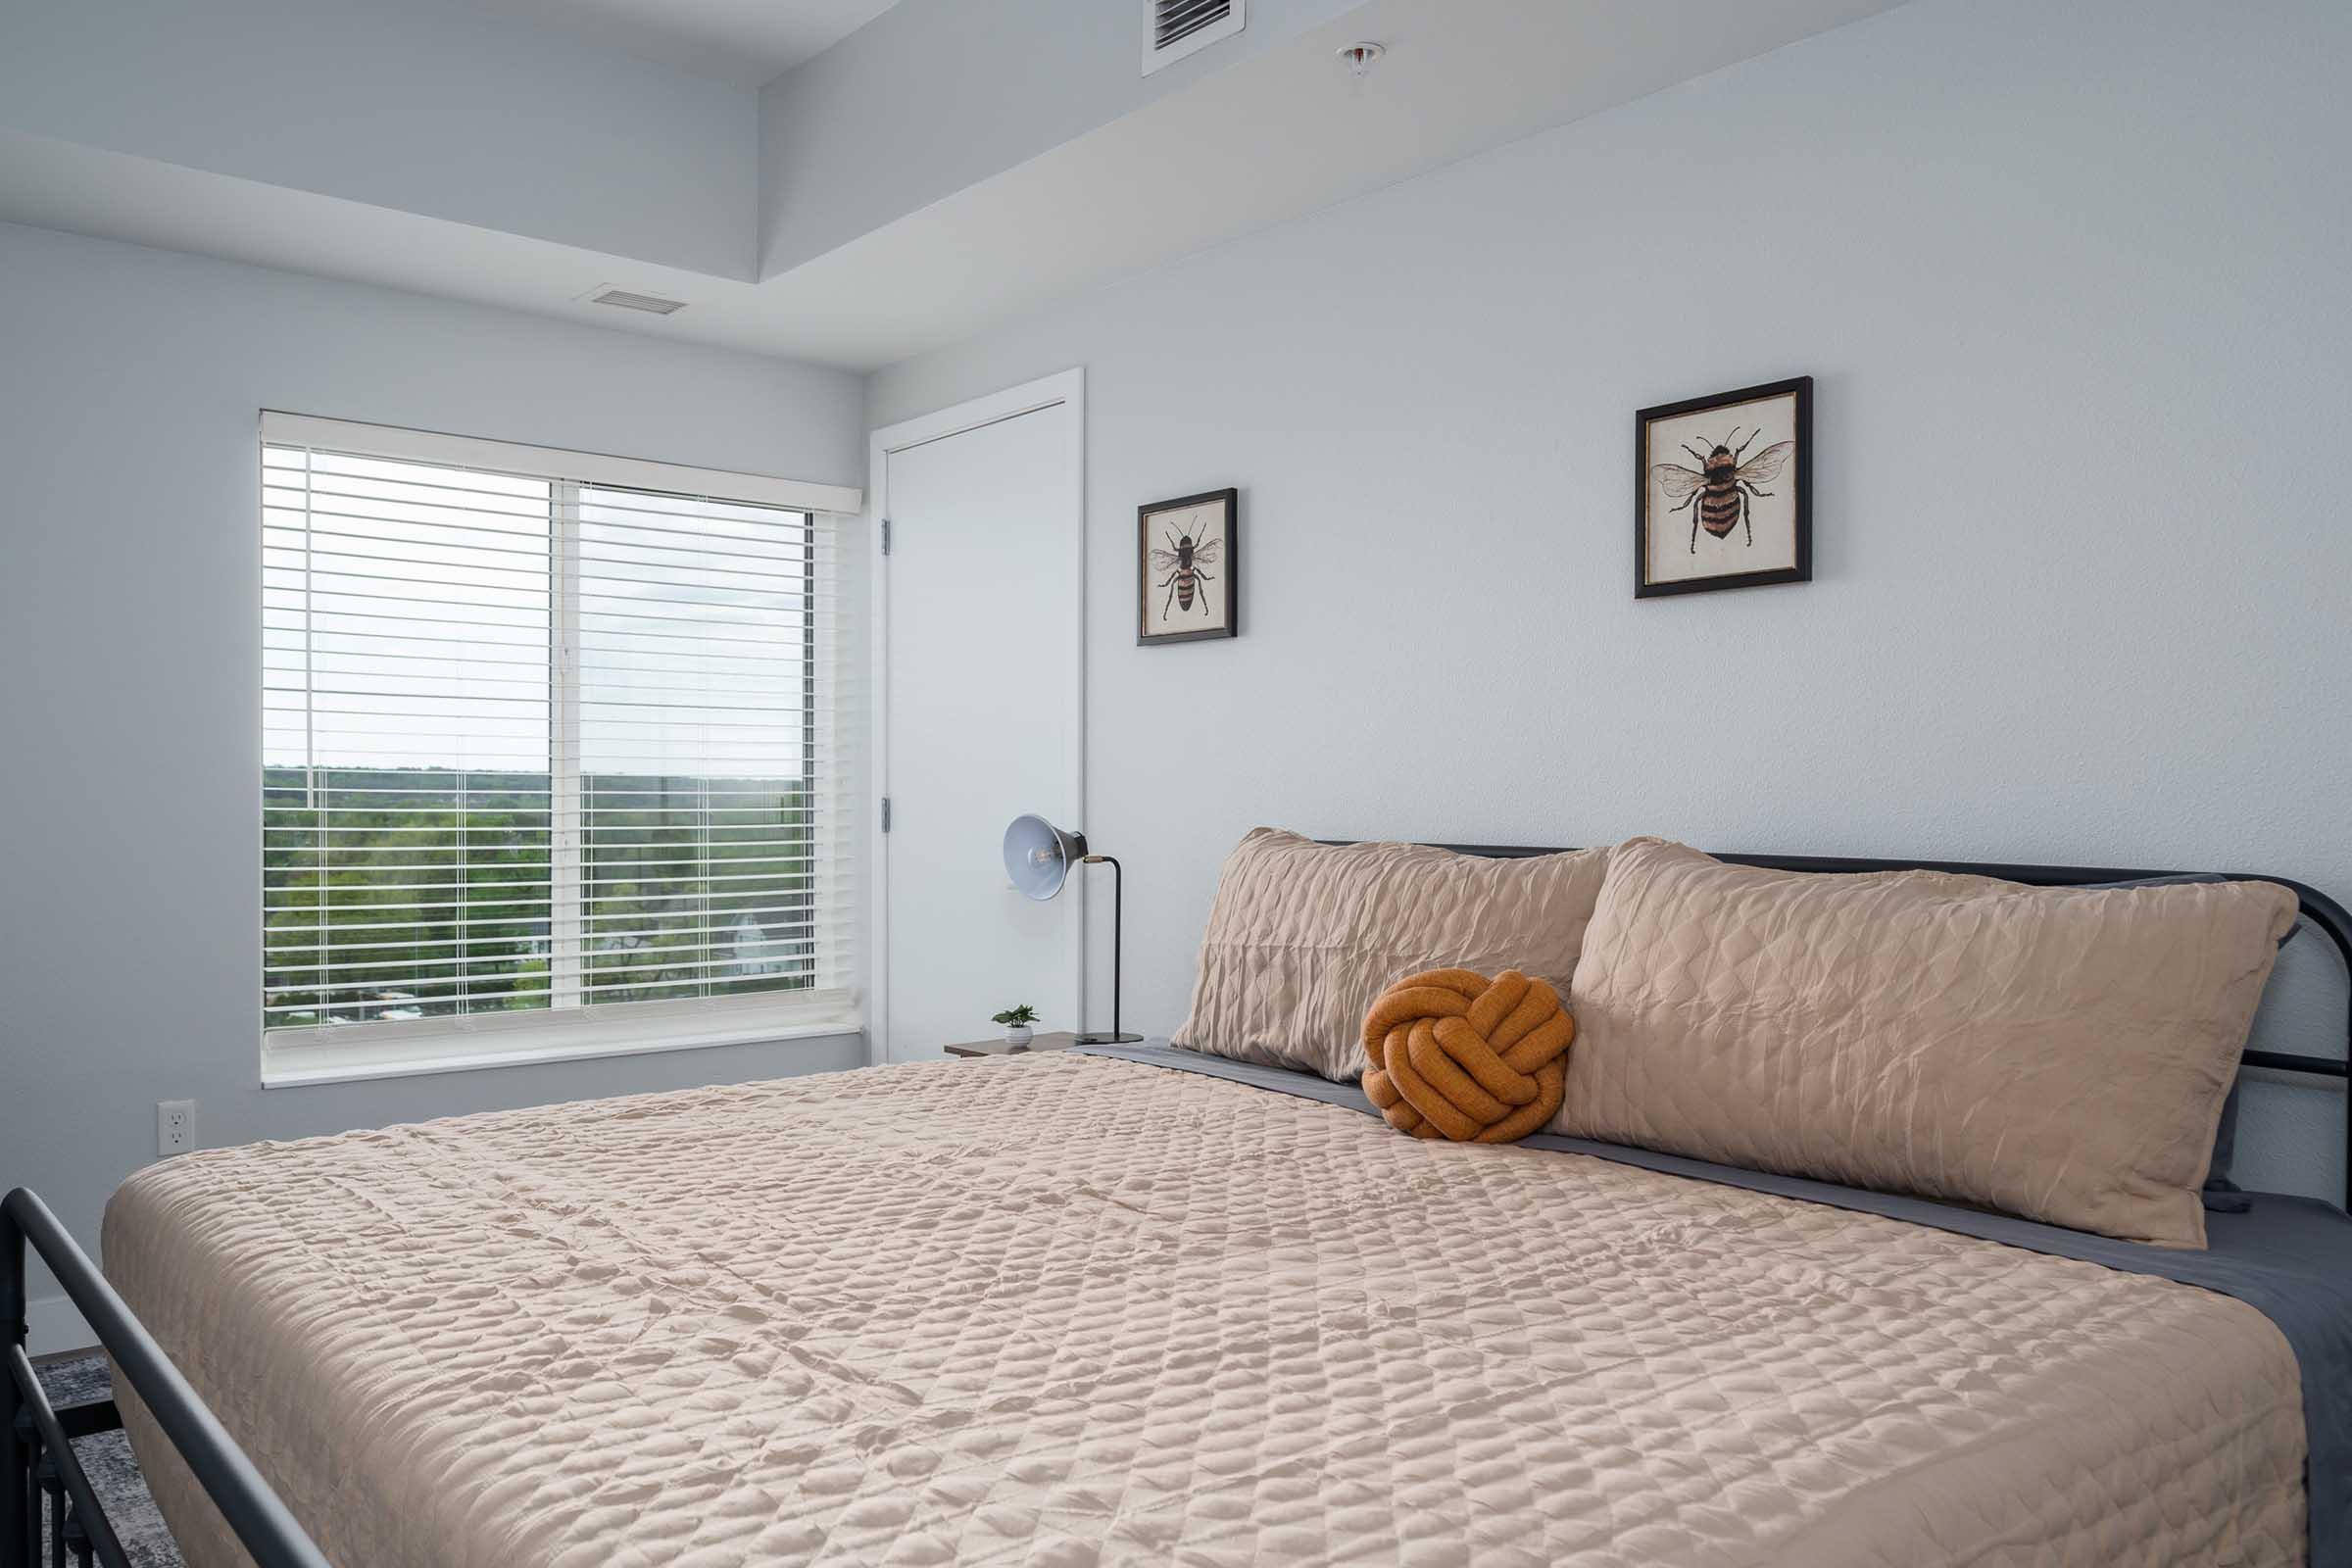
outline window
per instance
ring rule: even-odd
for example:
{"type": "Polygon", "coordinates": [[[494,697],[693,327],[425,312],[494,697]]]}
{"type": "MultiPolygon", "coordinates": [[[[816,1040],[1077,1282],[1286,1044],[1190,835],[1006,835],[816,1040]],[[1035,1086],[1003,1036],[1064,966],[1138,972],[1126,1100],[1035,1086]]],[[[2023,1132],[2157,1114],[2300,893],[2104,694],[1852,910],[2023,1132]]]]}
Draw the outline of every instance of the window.
{"type": "Polygon", "coordinates": [[[834,526],[797,495],[855,508],[855,492],[270,415],[264,425],[263,996],[265,1080],[278,1082],[855,1028],[844,775],[834,526]]]}

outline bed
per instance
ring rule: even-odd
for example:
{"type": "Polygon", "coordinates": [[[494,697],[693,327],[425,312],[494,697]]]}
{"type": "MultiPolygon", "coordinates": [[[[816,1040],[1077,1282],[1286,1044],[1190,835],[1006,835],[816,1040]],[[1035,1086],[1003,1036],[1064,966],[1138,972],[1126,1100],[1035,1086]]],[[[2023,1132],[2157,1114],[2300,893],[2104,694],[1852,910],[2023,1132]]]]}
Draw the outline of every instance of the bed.
{"type": "MultiPolygon", "coordinates": [[[[2270,1197],[2215,1221],[2207,1253],[2166,1252],[1968,1210],[1544,1137],[1509,1149],[1427,1144],[1390,1133],[1349,1086],[1161,1049],[1110,1050],[897,1067],[514,1112],[191,1155],[142,1170],[108,1208],[104,1249],[121,1298],[326,1561],[381,1568],[434,1565],[1360,1561],[1710,1564],[2300,1563],[2344,1561],[2352,1224],[2332,1204],[2270,1197]]],[[[122,1417],[193,1568],[242,1562],[204,1446],[159,1429],[143,1396],[177,1401],[163,1380],[124,1379],[122,1417]]],[[[2342,946],[2341,910],[2311,893],[2304,907],[2342,946]]]]}

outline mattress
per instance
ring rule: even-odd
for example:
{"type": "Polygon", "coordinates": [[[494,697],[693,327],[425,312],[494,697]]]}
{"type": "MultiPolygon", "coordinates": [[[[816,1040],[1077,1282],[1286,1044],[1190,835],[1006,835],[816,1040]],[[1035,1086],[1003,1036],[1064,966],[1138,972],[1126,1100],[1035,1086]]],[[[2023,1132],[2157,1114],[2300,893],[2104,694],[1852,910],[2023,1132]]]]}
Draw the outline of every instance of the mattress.
{"type": "MultiPolygon", "coordinates": [[[[175,1157],[134,1175],[107,1210],[108,1274],[334,1562],[370,1568],[585,1568],[585,1564],[1267,1562],[1901,1565],[2295,1563],[2305,1560],[2304,1418],[2294,1351],[2262,1311],[2217,1292],[1889,1218],[1547,1149],[1430,1145],[1341,1106],[1128,1060],[1059,1054],[911,1065],[490,1115],[175,1157]]],[[[194,1568],[243,1560],[140,1411],[124,1409],[143,1467],[194,1568]]]]}

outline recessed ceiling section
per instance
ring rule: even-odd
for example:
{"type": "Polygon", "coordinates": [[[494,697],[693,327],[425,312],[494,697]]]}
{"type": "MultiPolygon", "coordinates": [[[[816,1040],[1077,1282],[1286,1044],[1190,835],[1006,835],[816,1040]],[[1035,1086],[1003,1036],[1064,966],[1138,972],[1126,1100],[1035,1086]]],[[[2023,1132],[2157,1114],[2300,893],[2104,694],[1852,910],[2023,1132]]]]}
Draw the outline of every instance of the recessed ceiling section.
{"type": "Polygon", "coordinates": [[[0,128],[206,172],[732,278],[753,275],[758,222],[758,95],[473,10],[384,0],[212,0],[158,5],[149,0],[0,3],[0,128]]]}
{"type": "Polygon", "coordinates": [[[830,47],[894,6],[899,0],[467,0],[476,9],[568,33],[576,38],[745,88],[756,88],[830,47]]]}
{"type": "Polygon", "coordinates": [[[761,276],[772,277],[1193,88],[1361,7],[1365,0],[1251,0],[1182,43],[1201,45],[1151,74],[1139,69],[1166,0],[1024,0],[1018,5],[961,0],[904,0],[872,24],[771,83],[761,94],[761,276]]]}
{"type": "Polygon", "coordinates": [[[949,0],[909,0],[759,94],[608,50],[518,18],[537,7],[765,18],[827,7],[834,27],[883,0],[476,0],[461,11],[386,0],[209,0],[204,8],[154,7],[141,0],[81,0],[11,11],[9,49],[0,52],[0,218],[855,369],[871,369],[957,341],[1010,316],[1891,8],[1889,0],[1249,0],[1249,28],[1136,85],[1143,0],[1036,0],[1017,8],[951,0],[962,18],[1119,13],[1118,27],[1080,49],[998,37],[991,60],[1037,45],[1018,84],[998,72],[977,100],[920,21],[949,0]],[[761,135],[775,148],[778,102],[805,88],[802,160],[787,167],[804,201],[840,196],[761,270],[761,135]],[[133,20],[188,12],[204,25],[154,23],[153,48],[129,57],[119,45],[133,20]],[[1378,68],[1358,80],[1337,51],[1366,38],[1388,46],[1378,68]],[[611,290],[685,306],[668,315],[591,303],[611,290]],[[454,47],[476,52],[431,76],[427,61],[454,47]],[[1016,99],[1031,107],[1016,124],[987,113],[1016,99]],[[876,117],[897,121],[887,149],[872,144],[876,117]],[[352,59],[372,60],[371,86],[350,80],[352,59]],[[435,80],[429,114],[406,84],[435,80]]]}

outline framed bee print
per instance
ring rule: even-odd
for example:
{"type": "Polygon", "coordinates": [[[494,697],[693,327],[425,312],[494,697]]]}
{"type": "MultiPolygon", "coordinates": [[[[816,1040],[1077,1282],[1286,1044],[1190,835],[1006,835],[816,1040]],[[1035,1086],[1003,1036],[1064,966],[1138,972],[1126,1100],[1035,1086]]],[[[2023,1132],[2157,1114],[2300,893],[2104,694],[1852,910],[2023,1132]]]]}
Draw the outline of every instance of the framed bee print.
{"type": "Polygon", "coordinates": [[[1152,504],[1139,508],[1139,572],[1138,646],[1230,637],[1238,635],[1236,580],[1238,568],[1238,490],[1232,488],[1152,504]]]}
{"type": "Polygon", "coordinates": [[[1812,580],[1810,495],[1812,382],[1806,376],[1642,410],[1637,416],[1636,598],[1812,580]]]}

